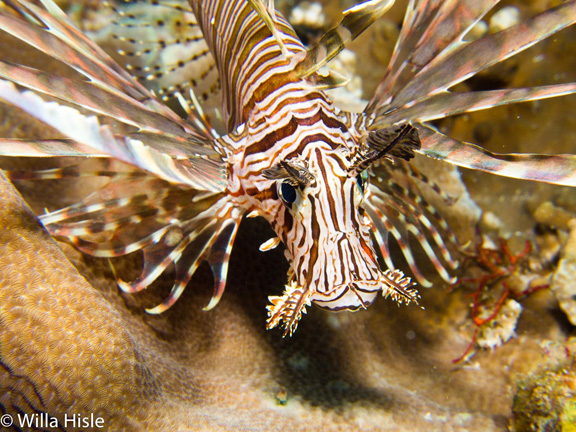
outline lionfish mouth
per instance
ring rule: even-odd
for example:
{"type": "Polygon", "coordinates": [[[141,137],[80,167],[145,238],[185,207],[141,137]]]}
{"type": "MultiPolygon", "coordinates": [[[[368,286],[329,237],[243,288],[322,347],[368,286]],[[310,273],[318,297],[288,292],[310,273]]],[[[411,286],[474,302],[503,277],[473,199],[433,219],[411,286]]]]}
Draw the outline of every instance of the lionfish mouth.
{"type": "Polygon", "coordinates": [[[370,306],[375,300],[379,292],[385,287],[382,279],[358,279],[337,285],[328,292],[316,292],[311,296],[311,300],[320,308],[333,311],[337,311],[348,310],[353,311],[370,306]]]}
{"type": "Polygon", "coordinates": [[[273,328],[282,323],[285,330],[284,335],[292,335],[296,329],[302,314],[306,314],[306,306],[310,306],[313,301],[319,308],[335,311],[347,310],[352,311],[367,307],[375,301],[376,297],[381,290],[383,297],[390,296],[400,304],[413,302],[418,303],[419,296],[410,277],[405,276],[403,272],[396,269],[392,270],[388,269],[379,275],[378,279],[358,279],[339,284],[327,292],[314,291],[308,287],[302,286],[293,281],[286,285],[283,296],[269,296],[270,304],[267,308],[268,312],[267,329],[273,328]]]}

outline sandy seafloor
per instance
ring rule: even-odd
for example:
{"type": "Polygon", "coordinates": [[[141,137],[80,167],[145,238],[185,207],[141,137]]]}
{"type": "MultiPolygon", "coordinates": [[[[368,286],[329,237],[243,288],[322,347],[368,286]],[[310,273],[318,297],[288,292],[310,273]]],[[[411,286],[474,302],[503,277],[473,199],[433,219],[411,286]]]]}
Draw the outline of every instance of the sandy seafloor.
{"type": "MultiPolygon", "coordinates": [[[[529,258],[506,274],[514,273],[508,282],[522,292],[532,278],[550,286],[516,299],[522,313],[515,305],[489,323],[495,333],[484,331],[484,344],[498,345],[498,334],[511,336],[507,342],[490,350],[476,344],[465,361],[454,363],[465,351],[475,331],[470,308],[474,283],[451,289],[439,280],[432,289],[421,289],[423,309],[398,306],[381,298],[365,312],[334,314],[312,307],[292,338],[282,338],[279,330],[265,331],[267,296],[281,294],[287,267],[281,248],[261,254],[257,246],[270,237],[272,231],[258,220],[244,220],[235,243],[226,292],[217,308],[202,312],[211,295],[212,279],[207,265],[201,266],[181,299],[170,311],[158,316],[145,314],[144,308],[160,303],[173,283],[168,273],[141,295],[121,294],[106,260],[89,257],[50,237],[34,217],[31,209],[3,176],[0,182],[0,414],[47,413],[63,424],[65,415],[101,416],[106,430],[155,431],[276,431],[372,431],[576,431],[576,370],[574,366],[576,309],[572,295],[576,294],[576,191],[570,188],[502,178],[478,172],[462,172],[462,178],[446,164],[417,157],[416,165],[455,199],[455,205],[441,208],[462,242],[474,251],[476,227],[493,239],[506,238],[515,255],[529,239],[535,246],[529,258]]],[[[576,138],[575,95],[478,112],[444,121],[438,126],[453,136],[481,144],[496,152],[574,153],[576,138]]],[[[493,83],[515,87],[576,81],[576,29],[568,29],[489,71],[469,85],[478,89],[493,83]]],[[[383,72],[402,14],[400,4],[353,46],[365,99],[369,97],[383,72]]],[[[79,198],[88,185],[84,183],[24,182],[16,185],[34,210],[79,198]]],[[[49,128],[4,105],[0,105],[0,137],[54,138],[49,128]]],[[[52,70],[64,70],[9,37],[0,34],[1,57],[52,70]]],[[[522,20],[556,2],[540,1],[505,2],[518,7],[522,20]]],[[[137,272],[139,256],[117,261],[118,271],[137,272]]],[[[343,5],[325,0],[326,20],[334,19],[343,5]]],[[[0,163],[3,168],[24,167],[28,162],[3,158],[0,163]]],[[[460,277],[478,277],[480,269],[470,266],[460,277]]],[[[484,298],[492,306],[498,294],[488,293],[484,298]]]]}

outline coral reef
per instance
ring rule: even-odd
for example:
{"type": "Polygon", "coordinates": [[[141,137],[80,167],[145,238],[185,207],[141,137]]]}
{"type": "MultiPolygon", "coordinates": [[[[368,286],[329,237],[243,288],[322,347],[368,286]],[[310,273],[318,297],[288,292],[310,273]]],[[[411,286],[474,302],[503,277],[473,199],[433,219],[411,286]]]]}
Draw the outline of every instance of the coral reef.
{"type": "Polygon", "coordinates": [[[566,314],[572,325],[576,325],[576,285],[574,282],[576,278],[576,219],[573,219],[569,222],[570,234],[565,246],[562,256],[557,269],[553,277],[551,289],[555,294],[562,309],[566,314]]]}
{"type": "MultiPolygon", "coordinates": [[[[380,298],[367,312],[333,314],[312,307],[293,338],[281,339],[281,331],[265,331],[267,296],[280,294],[285,282],[286,264],[280,248],[263,254],[257,247],[271,236],[268,228],[254,220],[244,221],[233,251],[228,288],[219,306],[210,312],[202,312],[212,293],[212,278],[207,265],[200,268],[183,297],[172,309],[156,317],[143,312],[163,299],[173,282],[168,274],[145,292],[134,295],[120,294],[107,261],[84,256],[65,243],[53,240],[36,220],[29,205],[37,212],[59,200],[72,200],[92,185],[56,181],[46,184],[23,182],[17,185],[26,202],[4,177],[0,177],[0,409],[5,413],[51,413],[63,426],[66,414],[96,415],[104,418],[105,430],[116,431],[344,430],[433,431],[503,431],[512,423],[516,431],[533,430],[534,422],[554,417],[553,424],[572,432],[574,413],[573,346],[564,341],[573,330],[551,290],[540,290],[522,302],[523,311],[516,324],[516,336],[494,351],[482,350],[465,363],[451,363],[466,349],[474,332],[467,293],[462,290],[449,291],[440,283],[421,293],[425,311],[416,307],[400,308],[380,298]]],[[[418,167],[458,201],[453,206],[437,203],[463,242],[473,239],[481,211],[491,212],[495,231],[523,243],[526,238],[543,238],[532,231],[536,224],[555,228],[550,236],[557,240],[551,256],[556,258],[562,249],[564,263],[572,265],[574,226],[565,248],[569,218],[548,218],[536,209],[548,202],[566,209],[571,216],[574,191],[475,173],[464,173],[465,186],[456,170],[437,161],[417,160],[418,167]]],[[[440,125],[497,150],[515,141],[520,151],[573,151],[575,96],[468,115],[440,125]]],[[[564,80],[574,80],[576,45],[575,30],[569,30],[483,77],[505,80],[515,86],[552,81],[543,74],[565,73],[564,80]]],[[[377,50],[382,57],[391,48],[400,15],[395,9],[356,46],[356,57],[361,59],[365,96],[379,75],[366,50],[377,50]]],[[[19,112],[0,103],[0,136],[55,137],[51,131],[19,112]]],[[[30,50],[1,34],[0,49],[11,56],[32,55],[30,50]]],[[[114,261],[121,275],[136,271],[141,264],[138,256],[114,261]]],[[[518,5],[522,18],[548,5],[536,0],[518,5]]],[[[40,161],[1,160],[0,167],[26,166],[40,161]]],[[[59,68],[35,53],[42,67],[59,68]]]]}
{"type": "Polygon", "coordinates": [[[520,382],[518,386],[518,391],[514,399],[514,415],[511,430],[515,432],[526,431],[555,431],[572,432],[576,431],[576,376],[574,365],[571,367],[554,370],[546,370],[536,374],[527,379],[520,382]]]}

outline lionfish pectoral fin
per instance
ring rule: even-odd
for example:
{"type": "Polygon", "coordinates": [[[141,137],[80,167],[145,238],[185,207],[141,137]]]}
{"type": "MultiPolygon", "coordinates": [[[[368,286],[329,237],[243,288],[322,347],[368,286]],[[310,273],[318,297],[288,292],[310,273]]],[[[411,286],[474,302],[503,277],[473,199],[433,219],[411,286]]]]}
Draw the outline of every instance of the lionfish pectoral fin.
{"type": "Polygon", "coordinates": [[[383,281],[385,286],[381,293],[385,297],[389,296],[400,305],[404,303],[408,304],[411,302],[418,304],[418,300],[420,297],[417,290],[413,287],[417,284],[411,281],[410,277],[405,276],[403,272],[397,269],[392,270],[388,269],[383,274],[383,281]]]}
{"type": "Polygon", "coordinates": [[[411,2],[408,7],[396,46],[385,77],[378,87],[366,109],[365,113],[371,113],[379,107],[384,109],[390,97],[409,84],[414,76],[431,62],[442,54],[451,52],[463,43],[462,39],[469,30],[491,9],[497,4],[500,0],[462,0],[458,1],[430,2],[411,2]]]}
{"type": "Polygon", "coordinates": [[[73,156],[91,157],[106,158],[110,157],[109,155],[82,144],[69,140],[32,140],[10,139],[0,139],[0,156],[23,157],[62,157],[73,156]]]}
{"type": "Polygon", "coordinates": [[[0,61],[0,77],[16,83],[29,89],[49,95],[74,105],[83,107],[101,115],[105,115],[114,119],[141,129],[156,132],[161,131],[175,135],[184,136],[184,131],[181,126],[170,121],[156,112],[149,110],[139,102],[110,90],[99,87],[90,82],[81,80],[63,77],[56,74],[46,72],[22,65],[15,65],[0,61]]]}
{"type": "Polygon", "coordinates": [[[240,219],[231,219],[226,221],[220,230],[215,240],[211,246],[207,259],[214,277],[214,293],[208,305],[203,308],[204,311],[208,311],[214,308],[220,300],[225,289],[230,256],[233,247],[233,243],[240,223],[240,219]]]}
{"type": "Polygon", "coordinates": [[[52,0],[42,0],[43,9],[31,3],[21,0],[13,0],[14,8],[19,11],[25,10],[28,23],[3,13],[0,14],[0,28],[45,53],[65,63],[85,76],[101,88],[120,92],[128,98],[140,102],[148,108],[160,114],[174,123],[186,126],[178,116],[155,97],[109,57],[99,46],[89,39],[76,27],[52,0]]]}
{"type": "Polygon", "coordinates": [[[131,294],[134,293],[139,292],[148,287],[149,283],[145,283],[145,278],[139,277],[138,280],[129,282],[123,280],[119,275],[111,259],[109,257],[108,262],[114,278],[118,287],[119,287],[121,291],[131,294]]]}
{"type": "Polygon", "coordinates": [[[267,306],[268,314],[267,325],[267,329],[271,329],[277,326],[281,323],[284,328],[284,332],[283,337],[289,334],[291,336],[295,331],[302,314],[306,314],[306,307],[311,305],[310,297],[312,293],[305,288],[297,285],[293,281],[285,286],[285,293],[281,296],[270,296],[269,299],[272,304],[267,306]]]}
{"type": "Polygon", "coordinates": [[[422,148],[418,152],[433,158],[445,161],[458,166],[488,172],[507,177],[530,180],[576,187],[576,155],[567,154],[555,155],[523,154],[503,154],[493,153],[474,144],[456,140],[442,134],[430,126],[424,125],[417,125],[422,142],[422,148]]]}
{"type": "Polygon", "coordinates": [[[304,79],[317,71],[329,62],[345,48],[346,44],[353,40],[369,27],[372,23],[383,15],[393,5],[395,0],[370,0],[354,6],[344,11],[343,18],[339,24],[325,33],[320,40],[317,45],[307,51],[300,65],[301,71],[301,75],[304,79]]]}
{"type": "Polygon", "coordinates": [[[172,307],[180,297],[200,264],[206,251],[210,246],[215,236],[215,232],[217,228],[214,223],[207,223],[190,233],[186,237],[180,244],[178,250],[173,252],[170,256],[170,262],[173,262],[176,270],[175,281],[169,294],[160,304],[155,307],[146,309],[146,312],[153,314],[160,314],[172,307]]]}
{"type": "MultiPolygon", "coordinates": [[[[191,241],[187,238],[177,244],[171,244],[166,238],[178,229],[178,224],[172,224],[174,226],[166,227],[162,235],[152,244],[143,249],[144,261],[143,270],[137,278],[129,282],[123,280],[117,275],[111,260],[110,262],[117,284],[122,291],[129,293],[133,293],[141,291],[145,289],[150,285],[179,257],[191,241]]],[[[172,234],[173,238],[176,235],[172,234]]]]}
{"type": "Polygon", "coordinates": [[[233,243],[243,212],[230,201],[226,195],[198,216],[193,223],[194,228],[185,232],[183,238],[178,244],[177,248],[168,256],[175,266],[175,282],[169,296],[159,305],[146,311],[152,314],[159,314],[171,307],[179,298],[201,262],[206,260],[214,272],[215,284],[214,294],[209,304],[204,310],[209,310],[217,304],[225,288],[228,263],[233,243]]]}
{"type": "Polygon", "coordinates": [[[514,26],[496,33],[492,33],[480,39],[464,44],[446,55],[432,61],[410,80],[409,84],[397,92],[390,108],[395,108],[418,101],[426,99],[451,87],[463,81],[471,76],[524,50],[564,28],[576,23],[576,0],[564,2],[558,5],[514,26]]]}
{"type": "Polygon", "coordinates": [[[363,203],[365,211],[371,222],[373,236],[385,265],[389,268],[395,268],[392,258],[389,245],[392,237],[399,246],[403,256],[411,271],[422,287],[432,287],[432,282],[426,278],[420,270],[416,258],[420,258],[421,254],[415,254],[414,244],[408,240],[413,236],[417,241],[422,251],[432,264],[439,275],[448,283],[453,283],[456,279],[448,272],[458,267],[458,262],[452,258],[447,246],[446,242],[454,245],[458,244],[453,232],[437,210],[423,199],[412,178],[416,174],[411,169],[403,170],[402,167],[409,164],[396,163],[394,170],[390,171],[392,177],[377,183],[370,189],[371,193],[363,203]],[[402,187],[395,182],[394,178],[402,174],[409,177],[402,187]]]}
{"type": "Polygon", "coordinates": [[[538,100],[570,94],[576,92],[576,83],[561,84],[522,88],[465,92],[453,92],[445,91],[417,103],[402,107],[377,119],[371,126],[376,127],[385,123],[393,123],[406,121],[409,119],[414,122],[421,122],[434,120],[461,113],[478,111],[506,104],[538,100]]]}
{"type": "MultiPolygon", "coordinates": [[[[108,125],[102,125],[96,116],[86,116],[75,109],[52,102],[47,102],[31,91],[20,92],[11,81],[0,80],[0,98],[23,110],[67,136],[71,139],[85,146],[91,147],[96,155],[103,153],[138,167],[172,183],[189,185],[196,189],[214,192],[220,192],[223,188],[221,163],[207,159],[198,160],[203,166],[203,171],[193,171],[190,159],[181,160],[154,148],[139,139],[135,139],[129,136],[116,136],[108,125]],[[206,182],[206,177],[220,179],[215,182],[206,182]]],[[[150,138],[150,143],[156,143],[154,139],[150,138]]],[[[166,140],[171,140],[169,135],[166,140]]]]}

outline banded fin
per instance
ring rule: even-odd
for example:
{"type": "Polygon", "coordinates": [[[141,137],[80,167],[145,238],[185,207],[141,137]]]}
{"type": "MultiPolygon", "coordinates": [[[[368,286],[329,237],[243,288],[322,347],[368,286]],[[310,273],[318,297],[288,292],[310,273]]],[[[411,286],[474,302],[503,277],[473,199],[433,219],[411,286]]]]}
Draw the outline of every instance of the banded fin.
{"type": "Polygon", "coordinates": [[[435,159],[439,159],[461,167],[492,173],[507,177],[538,181],[567,186],[576,186],[576,155],[570,154],[551,155],[535,154],[503,154],[493,153],[479,146],[470,143],[459,141],[442,134],[430,126],[422,125],[417,125],[422,142],[422,148],[419,152],[435,159]]]}
{"type": "Polygon", "coordinates": [[[107,158],[111,156],[103,152],[99,152],[88,146],[69,140],[32,140],[10,139],[0,139],[0,156],[25,157],[59,157],[76,156],[100,158],[107,158]]]}
{"type": "Polygon", "coordinates": [[[372,23],[383,15],[393,5],[395,0],[369,0],[352,7],[343,12],[343,18],[337,26],[327,31],[322,37],[316,46],[308,50],[299,66],[301,75],[305,79],[324,66],[343,50],[348,42],[353,40],[369,27],[372,23]]]}
{"type": "MultiPolygon", "coordinates": [[[[373,168],[375,175],[372,179],[372,185],[363,205],[373,227],[372,233],[387,269],[394,269],[398,266],[393,261],[389,246],[390,236],[397,242],[411,271],[422,286],[429,287],[433,284],[420,271],[409,239],[413,237],[439,275],[448,283],[453,283],[457,280],[449,273],[458,267],[458,263],[452,256],[446,243],[458,245],[455,235],[437,211],[423,198],[415,179],[426,182],[426,177],[420,177],[412,166],[402,161],[396,161],[393,165],[386,162],[386,169],[373,168]]],[[[446,199],[445,195],[440,196],[446,199]]]]}
{"type": "Polygon", "coordinates": [[[416,122],[424,122],[443,118],[457,114],[477,111],[502,105],[520,102],[533,101],[575,93],[576,89],[576,83],[561,84],[533,87],[467,92],[442,92],[414,105],[407,105],[391,112],[373,122],[370,127],[375,128],[410,120],[416,122]]]}
{"type": "Polygon", "coordinates": [[[219,302],[223,294],[226,284],[229,261],[232,250],[234,240],[238,230],[242,215],[239,212],[234,218],[230,218],[225,221],[220,229],[214,242],[211,246],[207,260],[214,276],[214,293],[208,305],[203,308],[204,311],[208,311],[214,308],[219,302]]]}
{"type": "MultiPolygon", "coordinates": [[[[243,214],[224,196],[171,185],[164,181],[139,171],[132,171],[129,165],[127,171],[116,171],[114,166],[104,167],[110,170],[92,171],[94,175],[110,177],[108,183],[79,202],[64,208],[38,216],[51,235],[68,238],[80,251],[94,256],[112,258],[143,250],[144,266],[140,275],[132,281],[123,281],[112,266],[119,287],[124,291],[132,293],[148,288],[170,265],[176,266],[175,282],[169,297],[159,305],[147,311],[151,313],[161,313],[176,302],[201,262],[207,260],[214,273],[215,281],[214,296],[206,310],[215,306],[224,291],[229,259],[233,241],[243,214]]],[[[86,176],[90,171],[76,167],[67,167],[33,172],[27,178],[53,178],[86,176]]],[[[17,172],[9,172],[12,179],[26,178],[17,172]]],[[[104,158],[101,164],[118,163],[104,158]]]]}
{"type": "Polygon", "coordinates": [[[394,95],[393,107],[401,106],[408,103],[426,99],[461,82],[467,78],[528,48],[543,39],[576,22],[576,1],[572,0],[563,3],[523,22],[500,32],[491,34],[472,42],[467,43],[452,51],[450,55],[437,58],[421,70],[407,86],[394,95]]]}
{"type": "Polygon", "coordinates": [[[150,110],[140,103],[115,91],[105,90],[93,85],[93,83],[67,78],[20,65],[15,65],[0,61],[0,77],[30,89],[59,99],[66,102],[89,110],[97,114],[104,115],[129,125],[134,126],[142,130],[157,133],[164,133],[176,136],[185,137],[186,133],[184,128],[180,124],[171,122],[161,115],[150,110]]]}
{"type": "Polygon", "coordinates": [[[110,91],[116,91],[138,102],[152,110],[161,114],[171,121],[181,125],[189,135],[197,135],[197,139],[208,139],[212,137],[203,137],[190,128],[186,130],[187,126],[179,117],[136,81],[109,57],[105,52],[82,33],[57,6],[52,0],[40,0],[45,9],[40,8],[24,0],[13,0],[10,5],[29,16],[29,22],[22,21],[6,13],[0,13],[0,28],[24,42],[66,64],[86,77],[97,86],[110,91]]]}
{"type": "MultiPolygon", "coordinates": [[[[185,184],[197,189],[218,192],[226,186],[220,162],[216,160],[198,158],[196,162],[192,162],[188,159],[177,159],[164,152],[146,144],[139,139],[128,136],[114,135],[109,126],[102,126],[96,117],[88,117],[72,108],[60,105],[54,102],[46,102],[30,91],[20,93],[11,82],[0,80],[0,98],[25,111],[69,137],[74,141],[91,148],[98,154],[104,153],[154,174],[167,181],[179,184],[185,184]],[[194,163],[202,164],[202,170],[194,169],[194,163]]],[[[198,151],[206,151],[203,147],[199,147],[198,151]]]]}
{"type": "Polygon", "coordinates": [[[442,53],[447,55],[463,43],[462,39],[469,30],[491,9],[501,0],[435,0],[433,1],[411,1],[408,7],[400,33],[385,77],[378,87],[366,109],[366,113],[371,113],[379,106],[381,107],[401,89],[407,86],[416,74],[442,53]]]}
{"type": "MultiPolygon", "coordinates": [[[[168,309],[178,300],[200,263],[204,260],[208,261],[213,272],[215,280],[214,293],[212,298],[204,310],[208,311],[217,305],[225,289],[229,258],[233,242],[242,214],[228,203],[226,198],[223,198],[221,203],[215,206],[219,210],[216,217],[212,217],[193,240],[198,244],[191,243],[174,261],[176,271],[175,282],[168,297],[158,306],[145,310],[151,314],[157,314],[162,313],[168,309]]],[[[214,209],[209,209],[208,212],[213,212],[214,209]]]]}
{"type": "MultiPolygon", "coordinates": [[[[473,24],[496,5],[496,0],[449,0],[444,2],[436,1],[411,2],[392,61],[385,77],[363,113],[371,118],[370,130],[397,123],[434,120],[461,113],[474,111],[508,103],[514,103],[576,93],[576,83],[569,83],[537,87],[456,93],[448,89],[481,71],[524,50],[545,38],[576,22],[576,0],[569,0],[514,26],[471,42],[465,42],[464,37],[473,24]]],[[[426,125],[417,126],[420,132],[426,135],[426,143],[420,153],[458,165],[511,177],[568,185],[574,185],[574,157],[570,155],[547,156],[543,155],[496,155],[472,144],[460,142],[439,134],[426,125]]]]}

